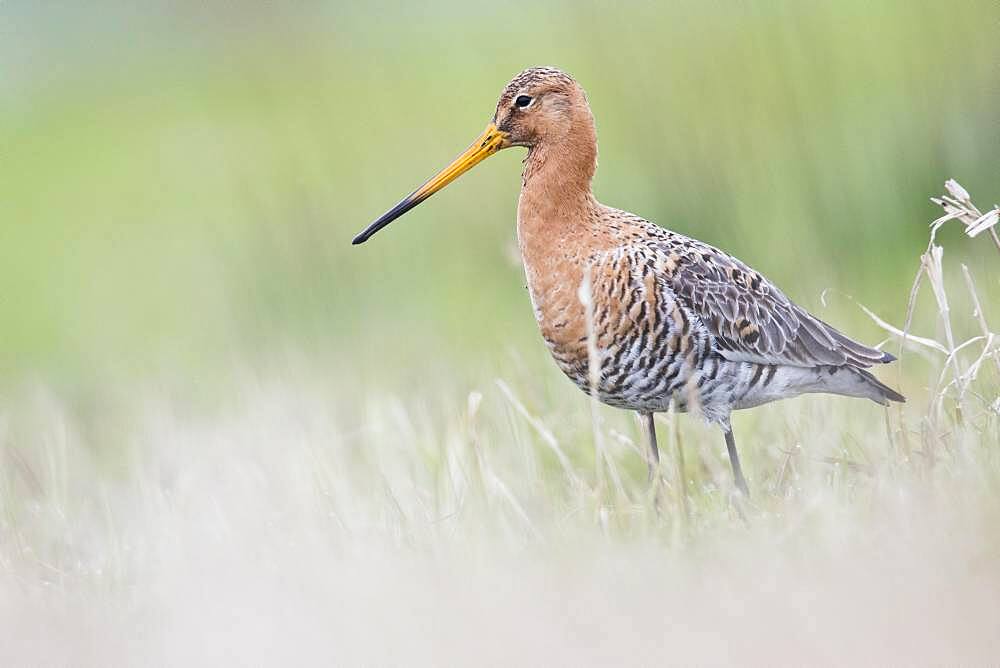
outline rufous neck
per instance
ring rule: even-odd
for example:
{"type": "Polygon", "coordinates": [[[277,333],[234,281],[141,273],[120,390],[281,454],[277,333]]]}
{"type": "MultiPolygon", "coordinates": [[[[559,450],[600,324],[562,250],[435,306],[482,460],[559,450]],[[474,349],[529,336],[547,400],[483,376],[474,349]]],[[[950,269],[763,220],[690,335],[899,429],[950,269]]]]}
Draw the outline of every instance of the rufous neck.
{"type": "Polygon", "coordinates": [[[593,214],[599,206],[591,191],[591,182],[596,170],[597,156],[596,132],[589,111],[585,116],[579,115],[565,132],[544,137],[531,146],[525,162],[518,208],[518,238],[523,260],[528,266],[541,262],[556,249],[572,253],[573,239],[591,239],[593,235],[583,234],[585,228],[595,225],[598,217],[593,214]]]}
{"type": "Polygon", "coordinates": [[[540,205],[547,202],[559,206],[570,206],[592,202],[591,183],[596,170],[597,158],[596,134],[590,125],[560,138],[544,140],[529,149],[522,176],[522,197],[526,196],[540,205]]]}

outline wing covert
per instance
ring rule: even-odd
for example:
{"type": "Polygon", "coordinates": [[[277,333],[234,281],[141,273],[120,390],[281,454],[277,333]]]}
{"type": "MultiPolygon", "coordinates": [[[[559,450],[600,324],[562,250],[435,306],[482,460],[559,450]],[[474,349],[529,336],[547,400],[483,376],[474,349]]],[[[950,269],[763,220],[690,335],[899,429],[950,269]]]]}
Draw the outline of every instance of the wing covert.
{"type": "Polygon", "coordinates": [[[665,265],[673,290],[702,320],[707,329],[714,335],[721,354],[728,359],[767,364],[784,364],[798,366],[848,365],[860,367],[891,361],[892,356],[852,340],[795,304],[763,276],[739,260],[711,246],[673,233],[669,233],[657,244],[659,252],[667,254],[665,265]]]}

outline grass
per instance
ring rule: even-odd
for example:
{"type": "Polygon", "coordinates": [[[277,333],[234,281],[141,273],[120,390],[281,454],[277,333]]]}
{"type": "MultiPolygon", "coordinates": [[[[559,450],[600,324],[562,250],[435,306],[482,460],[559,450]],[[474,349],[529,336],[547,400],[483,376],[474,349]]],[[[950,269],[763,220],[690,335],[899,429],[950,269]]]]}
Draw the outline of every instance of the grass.
{"type": "MultiPolygon", "coordinates": [[[[117,412],[95,416],[41,386],[21,392],[2,417],[0,616],[6,637],[0,653],[3,664],[210,664],[281,663],[395,664],[820,663],[988,663],[1000,648],[995,629],[1000,617],[1000,494],[1000,347],[984,310],[973,318],[987,333],[966,343],[914,336],[904,339],[900,364],[933,379],[926,389],[910,386],[907,407],[885,410],[856,401],[822,397],[791,401],[736,417],[754,497],[748,505],[735,502],[722,437],[690,417],[661,416],[663,495],[656,511],[638,444],[639,430],[623,412],[600,409],[592,422],[581,396],[550,396],[528,369],[510,365],[493,384],[463,395],[445,379],[429,379],[417,394],[364,396],[347,413],[341,387],[301,359],[285,358],[280,372],[242,369],[229,398],[209,408],[164,388],[142,387],[114,399],[117,412]],[[102,460],[108,442],[120,444],[119,469],[102,460]]],[[[938,305],[937,324],[915,317],[909,329],[952,331],[942,276],[953,271],[933,241],[921,269],[934,295],[913,294],[938,305]]]]}

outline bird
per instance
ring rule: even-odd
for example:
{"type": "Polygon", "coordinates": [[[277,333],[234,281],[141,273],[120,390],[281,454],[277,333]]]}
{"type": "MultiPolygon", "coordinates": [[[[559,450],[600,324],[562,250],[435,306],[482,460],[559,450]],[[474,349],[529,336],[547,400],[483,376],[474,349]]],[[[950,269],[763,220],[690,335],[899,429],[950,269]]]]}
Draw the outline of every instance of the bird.
{"type": "Polygon", "coordinates": [[[596,200],[591,185],[597,166],[598,145],[595,122],[585,90],[572,76],[554,67],[533,67],[518,73],[502,90],[492,119],[476,141],[454,161],[355,236],[352,244],[362,243],[487,158],[508,147],[527,148],[516,218],[517,239],[531,303],[541,335],[558,367],[582,390],[610,406],[637,412],[646,443],[643,449],[651,481],[660,462],[653,414],[670,410],[693,412],[722,429],[737,491],[749,499],[749,488],[741,466],[731,422],[731,412],[807,393],[824,393],[869,399],[885,407],[906,398],[881,382],[867,369],[896,360],[893,355],[857,342],[792,302],[772,281],[737,258],[713,246],[649,222],[637,215],[605,205],[596,200]]]}

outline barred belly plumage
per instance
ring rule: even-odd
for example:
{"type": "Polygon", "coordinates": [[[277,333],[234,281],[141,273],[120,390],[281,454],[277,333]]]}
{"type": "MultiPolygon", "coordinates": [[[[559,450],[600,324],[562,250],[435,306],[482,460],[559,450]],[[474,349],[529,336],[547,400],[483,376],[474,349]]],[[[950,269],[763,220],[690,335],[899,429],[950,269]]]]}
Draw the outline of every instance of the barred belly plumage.
{"type": "MultiPolygon", "coordinates": [[[[707,344],[684,355],[666,349],[659,354],[654,350],[643,350],[639,341],[626,342],[614,349],[598,350],[600,371],[596,384],[597,396],[601,402],[615,407],[643,412],[657,412],[671,409],[685,413],[693,406],[697,406],[711,422],[728,414],[735,391],[753,389],[747,380],[754,378],[751,368],[761,366],[744,363],[732,363],[709,351],[707,344]],[[744,376],[743,383],[736,382],[740,376],[744,376]]],[[[572,358],[550,345],[559,368],[585,393],[593,394],[589,371],[590,363],[586,356],[572,358]]],[[[767,377],[773,377],[774,366],[767,377]]]]}

